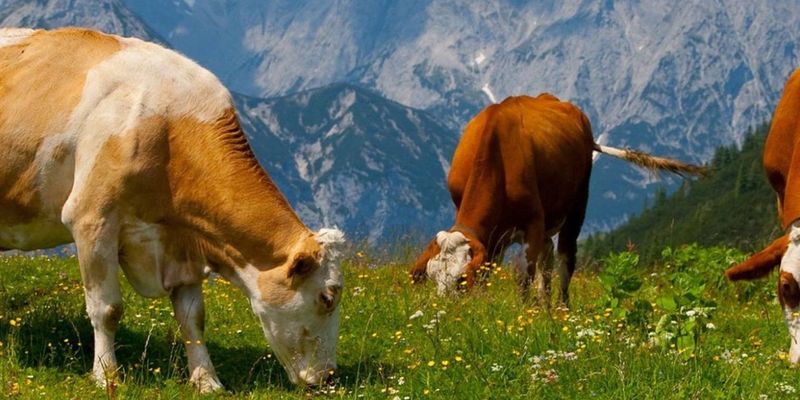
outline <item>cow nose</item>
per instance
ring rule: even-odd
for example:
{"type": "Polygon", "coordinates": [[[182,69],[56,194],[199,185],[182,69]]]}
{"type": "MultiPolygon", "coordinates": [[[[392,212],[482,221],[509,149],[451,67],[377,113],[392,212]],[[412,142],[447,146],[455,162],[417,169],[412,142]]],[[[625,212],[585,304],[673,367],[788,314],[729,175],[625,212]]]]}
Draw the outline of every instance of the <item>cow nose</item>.
{"type": "Polygon", "coordinates": [[[335,379],[336,369],[330,369],[328,372],[327,376],[325,379],[325,385],[330,386],[334,386],[336,378],[335,379]]]}

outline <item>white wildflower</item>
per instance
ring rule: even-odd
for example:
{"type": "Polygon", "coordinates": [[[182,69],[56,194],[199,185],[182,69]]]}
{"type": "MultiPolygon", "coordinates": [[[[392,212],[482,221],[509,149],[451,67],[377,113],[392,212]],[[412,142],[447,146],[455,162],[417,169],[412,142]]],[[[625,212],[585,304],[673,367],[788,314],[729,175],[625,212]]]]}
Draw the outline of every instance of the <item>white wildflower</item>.
{"type": "Polygon", "coordinates": [[[781,382],[776,384],[776,387],[778,391],[784,394],[792,394],[796,393],[796,388],[791,385],[785,382],[781,382]]]}

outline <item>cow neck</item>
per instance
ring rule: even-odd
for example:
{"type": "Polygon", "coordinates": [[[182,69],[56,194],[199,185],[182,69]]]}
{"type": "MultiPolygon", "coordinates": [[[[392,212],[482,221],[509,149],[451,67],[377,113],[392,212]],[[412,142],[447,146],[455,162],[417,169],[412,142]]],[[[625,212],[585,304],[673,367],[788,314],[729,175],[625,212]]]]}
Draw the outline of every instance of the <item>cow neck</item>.
{"type": "Polygon", "coordinates": [[[211,261],[235,267],[250,265],[268,269],[284,263],[293,247],[301,240],[306,240],[311,233],[294,212],[286,199],[256,160],[240,127],[234,111],[229,110],[223,117],[211,124],[183,121],[170,128],[171,164],[171,184],[176,211],[175,215],[197,235],[209,254],[217,255],[211,261]]]}
{"type": "Polygon", "coordinates": [[[465,227],[474,236],[485,246],[492,246],[487,241],[491,239],[490,234],[498,229],[502,216],[502,210],[497,206],[503,203],[502,199],[505,195],[504,180],[501,160],[498,160],[499,145],[497,141],[497,136],[492,132],[494,123],[485,128],[466,184],[456,216],[454,227],[465,227]]]}
{"type": "Polygon", "coordinates": [[[483,240],[476,230],[466,225],[456,223],[450,228],[449,232],[453,232],[457,231],[460,232],[466,236],[470,237],[470,236],[478,240],[483,240]]]}

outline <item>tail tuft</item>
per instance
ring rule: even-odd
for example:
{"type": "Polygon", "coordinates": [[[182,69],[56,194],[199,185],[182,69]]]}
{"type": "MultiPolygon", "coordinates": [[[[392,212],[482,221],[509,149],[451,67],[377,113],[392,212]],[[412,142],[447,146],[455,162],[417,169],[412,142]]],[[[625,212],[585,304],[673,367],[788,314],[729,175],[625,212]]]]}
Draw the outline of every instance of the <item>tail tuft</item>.
{"type": "Polygon", "coordinates": [[[621,149],[595,144],[595,151],[610,155],[625,160],[634,164],[652,171],[656,171],[665,170],[683,176],[688,175],[703,176],[707,176],[709,171],[707,167],[691,164],[681,162],[673,159],[655,156],[639,151],[631,149],[621,149]]]}

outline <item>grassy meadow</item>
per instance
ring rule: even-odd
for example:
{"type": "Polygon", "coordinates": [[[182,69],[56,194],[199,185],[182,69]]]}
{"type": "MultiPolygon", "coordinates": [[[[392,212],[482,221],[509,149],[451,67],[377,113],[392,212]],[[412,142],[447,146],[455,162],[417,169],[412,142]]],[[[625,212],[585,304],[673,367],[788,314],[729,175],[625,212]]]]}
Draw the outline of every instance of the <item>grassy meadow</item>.
{"type": "Polygon", "coordinates": [[[602,399],[725,399],[736,398],[763,399],[797,397],[799,371],[787,362],[788,338],[774,294],[774,279],[734,285],[724,281],[723,269],[743,256],[735,250],[692,246],[665,250],[656,266],[642,267],[633,253],[618,253],[578,271],[572,282],[572,310],[549,310],[520,302],[508,267],[492,268],[485,285],[464,296],[437,298],[431,285],[411,286],[406,273],[407,265],[375,261],[360,252],[344,261],[346,291],[342,301],[337,386],[315,391],[293,387],[270,350],[243,294],[226,282],[217,279],[205,285],[207,308],[206,336],[211,355],[227,392],[200,397],[186,383],[185,356],[168,299],[146,300],[124,285],[125,314],[117,337],[118,357],[123,370],[116,388],[97,388],[88,379],[92,356],[92,330],[83,308],[83,295],[76,258],[0,256],[0,397],[61,399],[114,398],[228,398],[505,399],[549,398],[602,399]]]}

